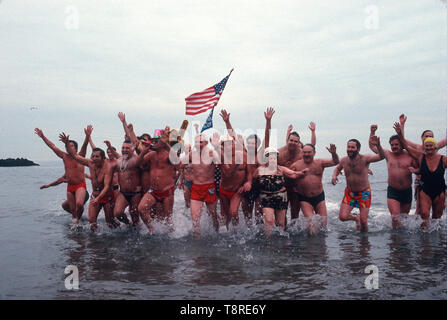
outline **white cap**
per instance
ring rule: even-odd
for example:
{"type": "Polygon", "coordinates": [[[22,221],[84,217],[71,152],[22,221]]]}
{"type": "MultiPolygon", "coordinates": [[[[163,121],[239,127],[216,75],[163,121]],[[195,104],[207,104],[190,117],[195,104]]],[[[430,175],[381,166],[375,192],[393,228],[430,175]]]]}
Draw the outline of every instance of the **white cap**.
{"type": "Polygon", "coordinates": [[[267,147],[264,152],[264,156],[266,156],[267,157],[269,153],[275,153],[279,154],[278,150],[272,147],[267,147]]]}

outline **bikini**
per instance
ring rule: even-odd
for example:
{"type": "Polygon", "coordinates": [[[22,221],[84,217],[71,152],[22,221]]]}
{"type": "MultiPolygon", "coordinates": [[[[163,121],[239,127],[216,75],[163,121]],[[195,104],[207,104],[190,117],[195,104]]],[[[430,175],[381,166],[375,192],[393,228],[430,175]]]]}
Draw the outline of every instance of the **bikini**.
{"type": "Polygon", "coordinates": [[[276,210],[282,210],[287,209],[288,205],[287,198],[287,193],[285,189],[285,181],[284,176],[280,175],[262,175],[256,179],[260,189],[261,208],[272,208],[276,210]]]}

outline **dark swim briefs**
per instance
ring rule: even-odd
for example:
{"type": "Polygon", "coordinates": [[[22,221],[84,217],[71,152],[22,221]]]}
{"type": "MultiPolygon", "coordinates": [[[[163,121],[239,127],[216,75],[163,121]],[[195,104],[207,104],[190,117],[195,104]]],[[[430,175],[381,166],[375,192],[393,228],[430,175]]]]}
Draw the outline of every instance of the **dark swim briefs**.
{"type": "Polygon", "coordinates": [[[271,208],[277,210],[285,210],[288,208],[287,191],[282,191],[284,192],[268,193],[260,192],[261,208],[271,208]]]}
{"type": "Polygon", "coordinates": [[[303,195],[299,194],[298,195],[298,200],[301,202],[306,202],[310,204],[314,207],[315,207],[321,202],[325,200],[325,195],[324,191],[318,195],[314,197],[307,197],[303,195]]]}
{"type": "Polygon", "coordinates": [[[412,202],[412,191],[411,187],[405,190],[399,190],[394,188],[390,186],[388,186],[387,191],[387,198],[395,200],[401,203],[402,204],[407,204],[412,202]]]}

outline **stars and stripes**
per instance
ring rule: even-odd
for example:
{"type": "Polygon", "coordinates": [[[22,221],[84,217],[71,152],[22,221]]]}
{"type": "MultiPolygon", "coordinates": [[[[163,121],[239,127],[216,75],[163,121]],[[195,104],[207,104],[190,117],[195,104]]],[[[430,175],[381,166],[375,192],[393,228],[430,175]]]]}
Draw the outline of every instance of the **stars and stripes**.
{"type": "Polygon", "coordinates": [[[213,122],[212,120],[214,108],[212,108],[212,109],[208,117],[207,117],[206,121],[201,130],[201,132],[202,132],[208,129],[213,127],[213,122]]]}
{"type": "Polygon", "coordinates": [[[233,70],[221,81],[217,84],[204,90],[200,92],[195,93],[189,96],[185,99],[186,103],[186,115],[196,115],[204,112],[215,107],[217,104],[222,94],[226,84],[230,75],[233,70]]]}

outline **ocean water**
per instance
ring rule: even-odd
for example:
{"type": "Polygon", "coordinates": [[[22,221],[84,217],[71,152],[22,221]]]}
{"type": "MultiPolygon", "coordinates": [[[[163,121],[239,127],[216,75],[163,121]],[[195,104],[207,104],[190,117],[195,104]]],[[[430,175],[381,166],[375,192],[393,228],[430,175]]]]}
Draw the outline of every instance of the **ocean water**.
{"type": "Polygon", "coordinates": [[[402,230],[392,230],[390,217],[386,205],[386,167],[384,162],[371,165],[374,175],[370,177],[373,197],[369,220],[369,233],[361,234],[356,231],[354,222],[342,222],[338,220],[338,211],[345,185],[343,176],[337,186],[332,186],[329,181],[334,168],[327,169],[323,178],[328,210],[328,230],[315,235],[309,235],[305,228],[307,221],[302,217],[295,223],[290,223],[286,232],[276,231],[270,240],[264,237],[262,226],[247,227],[241,214],[241,224],[234,233],[221,228],[219,235],[214,232],[206,212],[202,212],[202,238],[193,240],[190,212],[184,206],[183,193],[177,190],[174,213],[175,232],[169,233],[163,225],[156,225],[156,234],[150,237],[144,227],[137,231],[125,228],[111,231],[106,226],[103,213],[99,217],[100,231],[95,233],[89,231],[86,218],[87,208],[86,204],[81,230],[70,231],[71,216],[59,206],[65,199],[65,184],[42,190],[38,187],[52,181],[64,174],[61,161],[45,161],[38,167],[0,168],[0,179],[2,187],[0,194],[0,299],[169,299],[212,300],[255,299],[259,300],[336,299],[447,299],[447,236],[445,211],[442,219],[433,222],[429,231],[420,231],[420,221],[414,214],[414,204],[402,230]],[[77,267],[79,274],[79,289],[67,290],[65,268],[70,265],[77,267]],[[369,272],[364,271],[371,264],[377,268],[377,289],[367,289],[369,272]]]}

